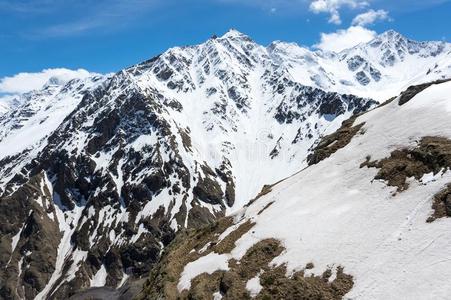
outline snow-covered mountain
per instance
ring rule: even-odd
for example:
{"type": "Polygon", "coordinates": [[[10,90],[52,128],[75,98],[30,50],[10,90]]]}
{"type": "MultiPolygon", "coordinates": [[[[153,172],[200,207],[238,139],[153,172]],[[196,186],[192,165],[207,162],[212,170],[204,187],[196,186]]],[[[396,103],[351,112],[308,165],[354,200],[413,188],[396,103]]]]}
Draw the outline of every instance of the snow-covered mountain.
{"type": "Polygon", "coordinates": [[[263,186],[279,181],[308,166],[308,159],[322,137],[337,130],[344,120],[375,107],[377,103],[395,95],[411,84],[448,77],[451,73],[451,45],[440,42],[422,43],[411,41],[394,32],[384,33],[371,42],[339,53],[314,52],[296,45],[276,42],[267,47],[259,45],[244,34],[232,30],[221,37],[213,37],[201,45],[173,48],[158,56],[112,75],[75,79],[68,82],[49,82],[43,89],[20,96],[20,101],[0,115],[0,220],[1,244],[0,260],[6,267],[0,270],[0,294],[6,298],[64,298],[80,289],[97,286],[119,287],[129,278],[145,275],[158,260],[164,247],[172,241],[176,232],[186,228],[197,228],[240,209],[260,192],[263,186]]]}
{"type": "Polygon", "coordinates": [[[322,139],[309,160],[310,165],[298,173],[264,190],[249,205],[209,227],[179,235],[152,273],[138,299],[308,299],[448,299],[450,294],[451,261],[448,256],[451,251],[451,81],[428,86],[413,88],[393,101],[345,122],[339,131],[322,139]]]}
{"type": "Polygon", "coordinates": [[[384,101],[391,97],[395,96],[411,85],[451,77],[451,44],[444,42],[419,42],[411,40],[394,31],[390,30],[378,36],[371,41],[337,53],[323,52],[319,51],[313,52],[297,45],[280,42],[276,42],[269,46],[273,55],[280,58],[280,62],[286,67],[294,80],[303,84],[341,93],[348,93],[364,97],[370,97],[379,101],[384,101]]]}

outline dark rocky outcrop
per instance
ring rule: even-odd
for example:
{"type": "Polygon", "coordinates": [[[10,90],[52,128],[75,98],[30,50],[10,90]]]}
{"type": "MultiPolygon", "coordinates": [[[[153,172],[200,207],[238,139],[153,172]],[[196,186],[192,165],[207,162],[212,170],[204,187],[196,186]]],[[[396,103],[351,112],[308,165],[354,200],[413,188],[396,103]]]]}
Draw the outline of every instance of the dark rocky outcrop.
{"type": "MultiPolygon", "coordinates": [[[[212,223],[216,218],[222,216],[227,203],[232,204],[234,200],[234,182],[228,166],[223,167],[223,179],[207,166],[197,165],[206,175],[194,174],[198,179],[193,199],[187,196],[193,188],[191,172],[180,156],[181,146],[186,151],[192,151],[188,128],[181,128],[173,133],[168,122],[159,114],[168,109],[181,110],[180,106],[168,105],[169,101],[159,94],[147,96],[134,87],[125,74],[119,74],[106,86],[86,94],[77,108],[68,116],[63,124],[48,138],[48,142],[35,159],[25,165],[21,171],[12,178],[5,188],[5,196],[20,187],[14,194],[0,198],[0,212],[7,221],[0,223],[2,264],[11,261],[7,269],[0,271],[0,293],[6,300],[17,295],[31,299],[44,289],[55,270],[57,251],[62,234],[59,228],[66,227],[71,231],[67,244],[67,259],[62,263],[61,274],[49,290],[49,297],[63,299],[90,286],[90,281],[102,267],[106,270],[105,286],[116,288],[126,274],[133,280],[145,275],[159,259],[162,248],[172,240],[178,227],[191,226],[197,227],[212,223]],[[39,208],[36,202],[40,195],[32,193],[41,186],[34,182],[43,176],[47,178],[48,190],[45,196],[47,208],[39,208]],[[140,216],[146,206],[163,192],[168,194],[167,201],[152,214],[140,216]],[[130,146],[141,136],[156,136],[158,143],[147,145],[138,150],[130,146]],[[11,237],[24,225],[22,237],[14,253],[10,255],[11,237]],[[202,206],[202,202],[217,204],[220,209],[215,214],[202,206]],[[66,218],[49,217],[55,210],[54,205],[66,218]],[[87,139],[81,148],[77,148],[78,138],[82,135],[87,139]],[[85,258],[78,261],[73,257],[73,253],[85,253],[85,258]],[[182,201],[178,212],[171,212],[177,201],[182,201]],[[23,269],[20,274],[17,266],[22,256],[23,269]],[[20,210],[20,214],[8,215],[10,209],[20,210]],[[223,190],[219,182],[223,180],[228,184],[223,190]],[[17,283],[25,289],[14,290],[17,283]],[[112,97],[117,90],[125,91],[112,97]],[[189,201],[191,211],[185,210],[189,201]],[[108,161],[102,161],[107,153],[108,161]]],[[[10,165],[10,160],[19,159],[20,155],[15,158],[5,158],[4,166],[10,165]]]]}
{"type": "Polygon", "coordinates": [[[402,92],[399,98],[398,105],[403,105],[408,102],[414,97],[421,92],[432,85],[443,83],[451,80],[451,79],[447,79],[445,80],[439,80],[423,84],[411,86],[407,88],[408,89],[403,92],[402,92]]]}
{"type": "MultiPolygon", "coordinates": [[[[358,114],[368,110],[378,104],[374,100],[361,98],[351,95],[343,95],[332,92],[326,92],[322,90],[310,87],[303,86],[295,83],[292,83],[298,95],[292,99],[287,99],[287,101],[283,101],[277,108],[275,116],[276,120],[280,123],[285,123],[290,124],[297,120],[304,120],[313,115],[317,115],[320,117],[331,118],[333,119],[347,112],[351,112],[354,114],[358,114]]],[[[310,125],[316,128],[314,123],[310,125]]]]}
{"type": "Polygon", "coordinates": [[[44,288],[55,269],[57,250],[62,235],[56,220],[55,209],[50,190],[46,183],[45,174],[40,172],[10,196],[0,198],[0,237],[0,265],[4,266],[0,270],[0,299],[17,299],[21,298],[32,299],[44,288]]]}

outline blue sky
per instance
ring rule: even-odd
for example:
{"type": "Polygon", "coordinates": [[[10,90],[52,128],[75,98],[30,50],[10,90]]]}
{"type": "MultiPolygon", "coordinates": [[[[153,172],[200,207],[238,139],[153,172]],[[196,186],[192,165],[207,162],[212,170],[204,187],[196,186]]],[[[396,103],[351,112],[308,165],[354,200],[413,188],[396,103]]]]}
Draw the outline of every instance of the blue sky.
{"type": "Polygon", "coordinates": [[[82,68],[100,73],[112,72],[151,57],[172,46],[201,43],[213,34],[221,35],[230,28],[235,28],[247,34],[260,44],[268,44],[274,40],[284,40],[311,47],[320,42],[320,34],[346,30],[353,24],[374,32],[382,32],[388,29],[394,29],[411,38],[419,40],[451,40],[451,0],[398,0],[394,1],[382,0],[220,0],[0,0],[0,78],[23,72],[36,72],[49,68],[63,67],[73,69],[82,68]],[[372,11],[374,19],[356,23],[355,16],[372,11]]]}

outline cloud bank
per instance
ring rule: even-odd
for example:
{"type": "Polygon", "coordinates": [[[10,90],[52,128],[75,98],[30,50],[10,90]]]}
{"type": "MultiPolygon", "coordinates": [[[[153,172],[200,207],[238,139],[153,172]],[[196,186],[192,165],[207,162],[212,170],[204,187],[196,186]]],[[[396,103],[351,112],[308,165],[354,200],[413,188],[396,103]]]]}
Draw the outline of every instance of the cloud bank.
{"type": "Polygon", "coordinates": [[[9,77],[5,77],[0,79],[0,93],[9,94],[19,94],[42,88],[51,78],[56,81],[60,83],[64,83],[72,79],[78,78],[81,79],[94,75],[84,69],[72,70],[64,68],[55,68],[53,69],[46,69],[40,72],[32,73],[28,73],[24,72],[9,77]]]}
{"type": "Polygon", "coordinates": [[[357,45],[361,43],[365,43],[371,41],[377,34],[376,32],[368,29],[361,26],[352,26],[347,29],[342,29],[332,33],[321,33],[320,42],[313,47],[320,49],[324,51],[328,51],[339,52],[357,45]]]}

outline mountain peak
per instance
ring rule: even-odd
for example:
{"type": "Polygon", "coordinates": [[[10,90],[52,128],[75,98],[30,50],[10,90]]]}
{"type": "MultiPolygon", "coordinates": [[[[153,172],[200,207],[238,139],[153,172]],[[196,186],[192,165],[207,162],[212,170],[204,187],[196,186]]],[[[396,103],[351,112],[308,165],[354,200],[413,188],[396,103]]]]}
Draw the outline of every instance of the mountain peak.
{"type": "Polygon", "coordinates": [[[238,39],[251,40],[251,38],[247,35],[233,28],[231,28],[220,38],[225,39],[238,39]]]}
{"type": "Polygon", "coordinates": [[[377,36],[377,38],[381,39],[394,41],[403,39],[406,40],[407,38],[398,32],[392,29],[390,29],[377,36]]]}

